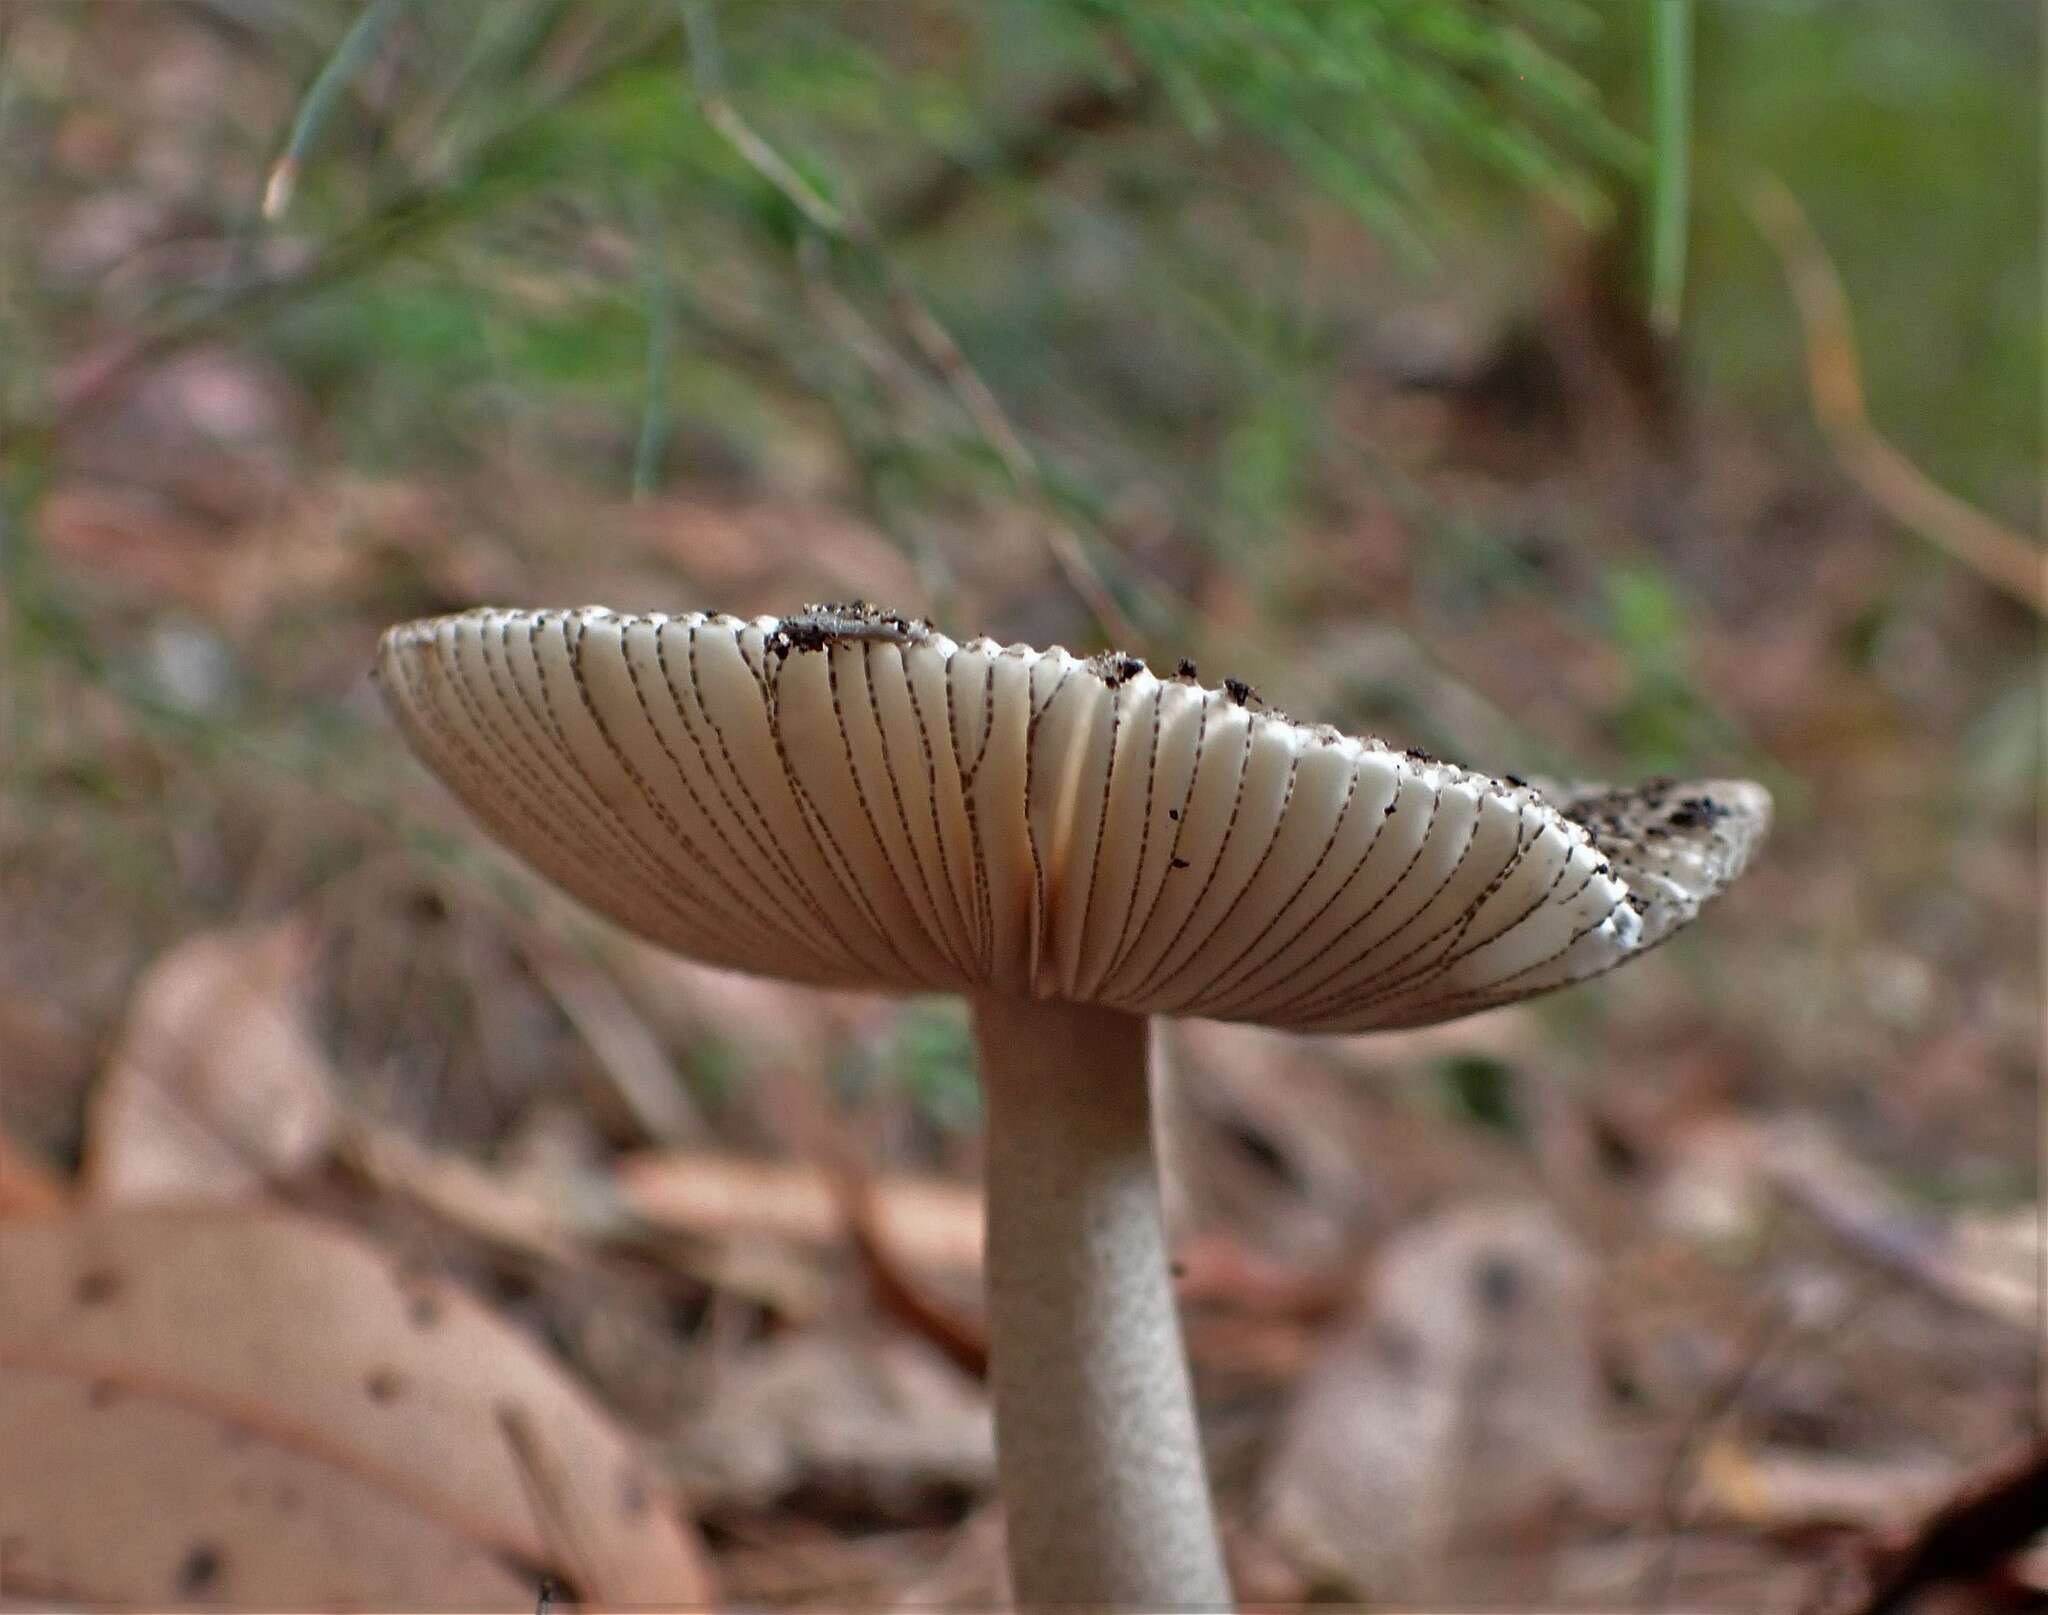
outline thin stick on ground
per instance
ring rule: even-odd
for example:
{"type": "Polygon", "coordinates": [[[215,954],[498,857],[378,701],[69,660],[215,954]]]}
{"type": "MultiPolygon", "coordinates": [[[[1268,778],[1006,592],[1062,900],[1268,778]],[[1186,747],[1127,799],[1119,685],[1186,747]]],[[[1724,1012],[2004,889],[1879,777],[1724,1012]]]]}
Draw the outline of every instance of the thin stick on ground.
{"type": "Polygon", "coordinates": [[[794,1131],[800,1154],[811,1162],[828,1193],[877,1309],[925,1340],[958,1369],[979,1381],[987,1378],[989,1351],[985,1321],[957,1311],[931,1293],[913,1270],[885,1215],[877,1176],[869,1167],[853,1131],[828,1103],[822,1103],[809,1084],[798,1081],[777,1084],[777,1109],[794,1131]]]}
{"type": "Polygon", "coordinates": [[[2048,1527],[2048,1442],[2037,1441],[1987,1476],[1980,1477],[1935,1511],[1915,1534],[1854,1615],[1904,1615],[1922,1592],[1939,1586],[1977,1583],[1994,1576],[2048,1527]]]}
{"type": "Polygon", "coordinates": [[[1896,520],[1914,530],[1989,583],[2041,615],[2048,616],[2048,554],[2041,545],[1939,487],[1873,427],[1868,417],[1848,300],[1841,279],[1802,207],[1789,189],[1772,175],[1762,174],[1745,189],[1744,198],[1755,224],[1779,257],[1801,321],[1814,411],[1847,471],[1868,496],[1896,520]]]}
{"type": "Polygon", "coordinates": [[[1657,1494],[1652,1524],[1660,1533],[1659,1547],[1646,1566],[1639,1592],[1643,1609],[1667,1608],[1676,1568],[1677,1542],[1684,1523],[1684,1494],[1707,1442],[1743,1397],[1764,1361],[1781,1339],[1790,1320],[1780,1305],[1770,1304],[1745,1328],[1742,1348],[1728,1372],[1701,1398],[1679,1436],[1657,1494]]]}
{"type": "Polygon", "coordinates": [[[525,1409],[506,1402],[497,1408],[497,1417],[544,1541],[583,1599],[599,1598],[600,1582],[577,1531],[561,1477],[525,1409]]]}

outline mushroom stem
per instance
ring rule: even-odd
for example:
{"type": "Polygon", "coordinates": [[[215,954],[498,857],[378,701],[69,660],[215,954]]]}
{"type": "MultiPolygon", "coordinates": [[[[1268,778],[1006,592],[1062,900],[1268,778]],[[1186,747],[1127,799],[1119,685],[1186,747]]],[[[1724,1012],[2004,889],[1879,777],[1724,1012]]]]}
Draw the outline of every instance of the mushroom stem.
{"type": "Polygon", "coordinates": [[[975,1022],[987,1116],[987,1296],[999,1466],[1013,1589],[1020,1606],[1080,1605],[1184,1609],[1226,1607],[1229,1600],[1168,1266],[1147,1083],[1148,1023],[1144,1017],[1068,1003],[986,995],[975,1002],[975,1022]]]}

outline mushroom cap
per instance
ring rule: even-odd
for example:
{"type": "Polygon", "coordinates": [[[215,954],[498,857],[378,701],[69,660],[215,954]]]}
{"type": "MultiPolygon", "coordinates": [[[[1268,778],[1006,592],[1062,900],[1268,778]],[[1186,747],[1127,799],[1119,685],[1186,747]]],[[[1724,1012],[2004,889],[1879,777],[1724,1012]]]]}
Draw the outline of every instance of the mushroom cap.
{"type": "Polygon", "coordinates": [[[810,608],[788,619],[485,608],[391,628],[379,649],[383,691],[413,746],[498,839],[583,902],[648,939],[709,964],[833,987],[898,992],[1006,993],[1306,1030],[1355,1031],[1442,1021],[1593,976],[1666,939],[1739,873],[1768,826],[1771,799],[1758,784],[1722,781],[1544,792],[1285,717],[1236,680],[1209,690],[1184,671],[1162,678],[1133,658],[953,640],[923,623],[859,604],[810,608]]]}

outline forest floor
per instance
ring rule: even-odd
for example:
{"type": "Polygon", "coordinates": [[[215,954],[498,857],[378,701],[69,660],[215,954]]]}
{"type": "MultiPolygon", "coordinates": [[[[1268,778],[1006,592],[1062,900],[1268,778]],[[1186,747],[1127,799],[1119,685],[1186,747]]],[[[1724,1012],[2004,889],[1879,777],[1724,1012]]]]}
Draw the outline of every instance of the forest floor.
{"type": "MultiPolygon", "coordinates": [[[[932,576],[894,537],[804,479],[699,478],[634,501],[537,467],[515,428],[464,467],[364,471],[302,380],[225,325],[138,350],[81,317],[64,374],[88,399],[40,440],[33,491],[13,493],[11,688],[0,787],[0,1132],[0,1423],[48,1438],[0,1444],[0,1493],[101,1500],[89,1541],[55,1509],[0,1531],[0,1600],[225,1599],[283,1585],[310,1601],[519,1600],[546,1578],[587,1599],[805,1607],[987,1605],[1003,1592],[979,1313],[976,1098],[958,1006],[862,1000],[715,975],[600,928],[494,853],[404,752],[366,677],[377,632],[394,619],[481,601],[777,611],[824,596],[929,606],[932,576]],[[298,1559],[286,1573],[249,1545],[270,1530],[298,1559]]],[[[1542,299],[1523,315],[1416,301],[1361,337],[1326,417],[1354,458],[1251,566],[1139,502],[1121,516],[1125,561],[1174,603],[1187,651],[1287,707],[1503,770],[1673,754],[1771,785],[1781,819],[1755,871],[1683,940],[1593,988],[1420,1033],[1320,1040],[1188,1022],[1162,1033],[1162,1126],[1188,1336],[1234,1574],[1246,1602],[1531,1609],[1868,1610],[1896,1571],[1953,1583],[1913,1608],[2041,1607],[2048,1567],[1990,1507],[1914,1549],[1929,1518],[2015,1471],[2040,1420],[2039,897],[2031,614],[1900,526],[1812,439],[1788,440],[1689,383],[1615,312],[1599,258],[1563,228],[1541,250],[1542,299]]],[[[1023,511],[982,526],[949,557],[948,606],[1023,639],[1091,631],[1023,511]]],[[[140,193],[56,185],[29,205],[65,273],[173,274],[180,240],[140,193]]],[[[52,160],[89,176],[123,132],[107,106],[60,129],[52,160]]]]}

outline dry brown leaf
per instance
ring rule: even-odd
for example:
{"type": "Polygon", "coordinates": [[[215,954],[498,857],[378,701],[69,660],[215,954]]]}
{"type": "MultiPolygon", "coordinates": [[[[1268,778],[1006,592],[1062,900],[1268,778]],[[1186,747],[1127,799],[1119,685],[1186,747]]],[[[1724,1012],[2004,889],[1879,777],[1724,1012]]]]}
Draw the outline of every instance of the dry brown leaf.
{"type": "Polygon", "coordinates": [[[850,1155],[833,1171],[844,1217],[873,1303],[880,1314],[899,1323],[932,1346],[957,1369],[976,1380],[986,1379],[990,1346],[984,1320],[933,1292],[904,1262],[879,1224],[872,1176],[850,1155]]]}
{"type": "Polygon", "coordinates": [[[165,501],[136,491],[82,479],[57,486],[39,509],[39,529],[43,542],[58,563],[142,599],[200,609],[209,602],[205,580],[228,551],[214,524],[168,509],[165,501]]]}
{"type": "MultiPolygon", "coordinates": [[[[42,527],[54,555],[121,596],[159,611],[168,603],[234,635],[249,634],[309,602],[346,600],[372,581],[380,541],[389,548],[441,536],[436,514],[425,497],[403,484],[379,484],[345,476],[325,476],[296,489],[273,487],[273,497],[253,500],[246,466],[233,472],[218,466],[208,482],[210,514],[194,517],[183,501],[116,480],[75,479],[56,488],[41,510],[42,527]]],[[[166,466],[164,479],[175,486],[183,479],[166,466]]]]}
{"type": "Polygon", "coordinates": [[[0,1225],[0,1407],[40,1412],[36,1441],[0,1443],[0,1517],[9,1521],[9,1580],[95,1601],[183,1596],[246,1604],[443,1602],[452,1596],[498,1603],[537,1574],[581,1572],[578,1591],[596,1602],[686,1604],[712,1596],[703,1554],[655,1478],[585,1393],[529,1341],[448,1284],[400,1275],[382,1254],[343,1231],[283,1212],[194,1206],[123,1209],[0,1225]],[[537,1507],[532,1457],[507,1438],[508,1416],[533,1431],[559,1508],[537,1507]],[[306,1531],[301,1559],[263,1546],[268,1534],[306,1531]],[[389,1576],[420,1576],[389,1596],[389,1576]]]}
{"type": "MultiPolygon", "coordinates": [[[[840,1196],[827,1173],[810,1163],[761,1160],[704,1152],[649,1152],[623,1158],[616,1174],[621,1198],[636,1216],[657,1227],[707,1237],[770,1237],[813,1246],[839,1242],[849,1236],[840,1196]]],[[[980,1270],[982,1240],[981,1196],[973,1187],[939,1179],[891,1176],[872,1179],[866,1186],[874,1232],[895,1258],[911,1266],[966,1273],[980,1270]]]]}
{"type": "MultiPolygon", "coordinates": [[[[45,994],[0,983],[0,1080],[13,1095],[48,1093],[75,1094],[89,1076],[96,1059],[92,1039],[74,1017],[45,994]]],[[[102,735],[74,733],[67,737],[71,744],[95,750],[103,762],[108,755],[102,735]]],[[[0,846],[0,855],[20,856],[31,843],[10,834],[0,846]]]]}
{"type": "Polygon", "coordinates": [[[498,1247],[518,1254],[573,1266],[581,1253],[575,1237],[596,1227],[579,1223],[562,1196],[550,1199],[467,1158],[424,1147],[400,1130],[359,1118],[349,1120],[341,1135],[341,1157],[381,1192],[407,1198],[498,1247]]]}
{"type": "Polygon", "coordinates": [[[798,1490],[882,1515],[914,1517],[934,1493],[985,1490],[994,1480],[992,1421],[984,1391],[921,1344],[903,1338],[814,1331],[765,1344],[723,1365],[701,1417],[691,1420],[671,1449],[671,1459],[693,1499],[722,1506],[761,1507],[798,1490]]]}
{"type": "Polygon", "coordinates": [[[263,931],[196,935],[177,945],[143,976],[88,1115],[84,1191],[96,1203],[245,1194],[306,1168],[327,1149],[337,1119],[331,1072],[304,1023],[299,997],[310,963],[312,941],[301,923],[287,922],[263,931]]]}
{"type": "MultiPolygon", "coordinates": [[[[746,1296],[793,1322],[813,1318],[824,1305],[828,1285],[814,1262],[790,1246],[825,1244],[832,1232],[820,1224],[814,1238],[789,1238],[788,1206],[770,1206],[764,1228],[758,1231],[720,1198],[706,1205],[684,1204],[679,1215],[648,1215],[622,1197],[610,1178],[594,1172],[572,1173],[542,1186],[522,1175],[495,1170],[458,1155],[426,1149],[397,1130],[354,1118],[343,1128],[338,1154],[379,1192],[409,1200],[499,1249],[576,1270],[593,1243],[643,1241],[651,1233],[685,1233],[703,1241],[684,1250],[663,1250],[664,1259],[710,1286],[746,1296]]],[[[704,1156],[716,1172],[729,1166],[751,1171],[755,1163],[724,1156],[704,1156]]],[[[701,1158],[686,1154],[658,1159],[687,1161],[701,1158]]]]}
{"type": "Polygon", "coordinates": [[[385,1608],[412,1607],[531,1608],[534,1585],[497,1556],[385,1491],[311,1454],[263,1438],[240,1423],[162,1396],[131,1393],[116,1379],[6,1367],[0,1370],[0,1424],[10,1432],[0,1469],[8,1532],[0,1573],[10,1591],[44,1600],[143,1607],[199,1601],[249,1607],[385,1608]]]}
{"type": "Polygon", "coordinates": [[[207,577],[209,618],[235,634],[255,634],[317,601],[329,607],[376,590],[391,555],[403,554],[431,572],[448,537],[448,519],[441,495],[415,483],[331,471],[296,485],[237,532],[207,577]]]}
{"type": "Polygon", "coordinates": [[[1501,1204],[1454,1209],[1405,1231],[1383,1253],[1361,1321],[1333,1341],[1305,1379],[1285,1422],[1265,1482],[1265,1514],[1272,1537],[1314,1573],[1335,1576],[1376,1600],[1441,1595],[1446,1555],[1484,1551],[1506,1565],[1514,1534],[1591,1493],[1606,1462],[1593,1322],[1594,1272],[1591,1260],[1545,1207],[1501,1204]]]}
{"type": "Polygon", "coordinates": [[[69,1198],[68,1188],[55,1172],[17,1143],[4,1129],[0,1129],[0,1219],[45,1213],[63,1209],[69,1198]]]}

